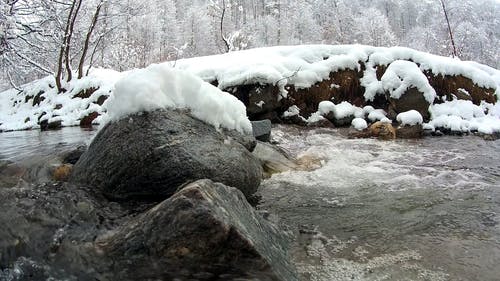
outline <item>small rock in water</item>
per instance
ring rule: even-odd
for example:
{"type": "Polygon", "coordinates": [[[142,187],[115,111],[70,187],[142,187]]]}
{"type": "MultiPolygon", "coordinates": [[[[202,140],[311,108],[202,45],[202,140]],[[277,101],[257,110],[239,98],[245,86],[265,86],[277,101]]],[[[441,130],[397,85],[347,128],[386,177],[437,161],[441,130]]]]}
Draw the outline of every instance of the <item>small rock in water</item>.
{"type": "Polygon", "coordinates": [[[368,129],[368,132],[369,130],[371,136],[376,137],[379,139],[384,140],[392,140],[396,138],[396,131],[393,126],[389,123],[378,121],[371,125],[368,129]]]}
{"type": "Polygon", "coordinates": [[[265,142],[269,142],[271,138],[271,127],[272,125],[270,120],[266,119],[267,120],[254,121],[250,122],[252,123],[253,135],[257,140],[265,142]]]}
{"type": "Polygon", "coordinates": [[[73,168],[73,165],[69,164],[64,164],[55,168],[53,172],[53,179],[56,181],[61,181],[63,182],[68,180],[70,175],[73,168]]]}

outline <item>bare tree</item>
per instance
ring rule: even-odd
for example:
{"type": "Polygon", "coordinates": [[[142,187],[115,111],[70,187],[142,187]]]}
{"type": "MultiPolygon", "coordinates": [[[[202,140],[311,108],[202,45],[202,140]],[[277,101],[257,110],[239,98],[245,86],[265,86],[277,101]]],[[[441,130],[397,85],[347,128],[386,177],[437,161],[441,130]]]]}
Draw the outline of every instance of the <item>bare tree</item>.
{"type": "Polygon", "coordinates": [[[65,60],[67,70],[68,72],[68,76],[71,75],[71,72],[69,64],[69,55],[70,43],[69,39],[70,39],[73,32],[72,27],[75,21],[80,7],[83,0],[73,0],[68,14],[66,22],[64,31],[64,35],[62,41],[59,52],[58,60],[57,69],[55,77],[55,81],[58,92],[64,92],[65,90],[62,85],[63,67],[63,63],[65,60]]]}
{"type": "Polygon", "coordinates": [[[95,12],[93,16],[92,21],[87,32],[83,48],[78,67],[78,79],[82,78],[84,73],[83,70],[84,65],[86,57],[89,47],[90,39],[94,30],[96,26],[97,20],[98,20],[101,8],[105,0],[101,0],[97,6],[95,12]]]}
{"type": "Polygon", "coordinates": [[[452,52],[454,57],[458,57],[458,55],[454,39],[452,30],[450,24],[448,14],[444,0],[440,0],[442,8],[445,18],[447,25],[448,30],[451,43],[452,47],[452,52]]]}

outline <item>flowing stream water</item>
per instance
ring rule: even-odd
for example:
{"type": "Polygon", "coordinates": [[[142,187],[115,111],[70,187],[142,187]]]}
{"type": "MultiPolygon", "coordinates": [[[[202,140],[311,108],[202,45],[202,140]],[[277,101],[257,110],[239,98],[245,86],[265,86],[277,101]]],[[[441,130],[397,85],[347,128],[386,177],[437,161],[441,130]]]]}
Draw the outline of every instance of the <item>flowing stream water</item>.
{"type": "Polygon", "coordinates": [[[419,140],[380,141],[375,139],[347,139],[341,130],[314,129],[308,130],[280,126],[273,131],[274,138],[281,146],[297,156],[307,155],[322,159],[322,167],[313,171],[296,171],[276,174],[261,184],[260,191],[263,199],[259,207],[269,211],[272,219],[283,226],[291,235],[293,242],[292,254],[303,280],[500,280],[500,161],[500,141],[486,141],[479,137],[469,136],[461,137],[453,136],[426,138],[419,140]]]}
{"type": "MultiPolygon", "coordinates": [[[[273,131],[273,139],[295,156],[307,155],[321,160],[322,166],[316,170],[285,172],[263,181],[259,190],[262,199],[258,209],[269,211],[271,220],[282,226],[292,241],[291,255],[303,280],[500,280],[500,217],[500,140],[488,141],[472,136],[435,137],[418,140],[381,141],[373,139],[347,139],[343,130],[297,128],[288,126],[276,126],[273,131]]],[[[95,133],[77,128],[65,128],[58,131],[45,132],[31,131],[0,133],[0,159],[17,162],[36,161],[37,157],[51,154],[72,147],[79,143],[88,143],[95,133]]]]}

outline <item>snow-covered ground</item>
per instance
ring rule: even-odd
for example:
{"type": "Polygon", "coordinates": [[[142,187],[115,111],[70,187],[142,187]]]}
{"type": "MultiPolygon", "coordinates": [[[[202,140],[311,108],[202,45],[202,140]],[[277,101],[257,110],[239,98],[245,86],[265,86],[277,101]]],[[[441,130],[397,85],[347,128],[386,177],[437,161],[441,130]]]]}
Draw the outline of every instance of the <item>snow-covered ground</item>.
{"type": "MultiPolygon", "coordinates": [[[[63,126],[79,125],[80,120],[94,112],[100,115],[93,124],[105,122],[109,104],[115,104],[123,113],[128,111],[124,108],[146,109],[140,106],[149,105],[173,107],[204,108],[194,114],[203,119],[210,119],[209,123],[235,128],[243,128],[241,114],[222,116],[226,112],[242,110],[238,107],[228,106],[227,95],[207,84],[193,83],[192,88],[203,85],[203,91],[215,95],[220,94],[220,99],[180,96],[200,89],[184,93],[176,86],[179,81],[169,78],[170,68],[189,72],[208,82],[217,81],[219,89],[248,84],[269,84],[279,86],[283,98],[288,94],[285,85],[293,85],[297,88],[307,88],[329,77],[332,72],[345,69],[362,70],[361,61],[365,67],[360,83],[366,90],[364,96],[366,100],[371,100],[378,94],[389,92],[392,98],[399,98],[409,86],[414,86],[423,92],[427,101],[433,101],[436,95],[422,71],[431,71],[436,75],[461,75],[471,79],[477,86],[494,89],[496,97],[500,97],[500,71],[478,63],[438,56],[401,47],[386,48],[357,45],[306,45],[302,46],[284,46],[254,49],[217,55],[166,62],[148,69],[164,69],[157,71],[124,73],[103,69],[94,69],[87,78],[67,82],[65,93],[57,94],[53,77],[47,77],[23,86],[24,91],[20,92],[14,89],[0,93],[0,131],[38,128],[40,121],[61,121],[63,126]],[[74,97],[84,89],[97,88],[89,98],[74,97]],[[389,65],[381,80],[377,79],[376,65],[389,65]],[[172,91],[173,95],[166,101],[164,93],[172,91]],[[109,96],[108,100],[101,105],[97,102],[109,96]],[[115,83],[123,77],[126,83],[115,83]],[[218,112],[218,116],[212,117],[213,112],[218,112]]],[[[459,102],[463,111],[470,111],[471,105],[452,100],[441,105],[433,105],[430,109],[432,120],[424,126],[428,129],[444,128],[463,131],[478,131],[486,133],[500,132],[500,106],[484,103],[474,109],[483,112],[472,116],[453,111],[442,111],[441,107],[454,108],[459,102]]],[[[337,104],[327,104],[307,121],[320,121],[321,111],[330,110],[339,118],[350,114],[370,122],[378,120],[390,122],[382,109],[361,109],[341,101],[337,104]]],[[[292,107],[286,114],[297,115],[298,107],[292,107]]],[[[359,128],[364,126],[358,119],[355,125],[359,128]]]]}

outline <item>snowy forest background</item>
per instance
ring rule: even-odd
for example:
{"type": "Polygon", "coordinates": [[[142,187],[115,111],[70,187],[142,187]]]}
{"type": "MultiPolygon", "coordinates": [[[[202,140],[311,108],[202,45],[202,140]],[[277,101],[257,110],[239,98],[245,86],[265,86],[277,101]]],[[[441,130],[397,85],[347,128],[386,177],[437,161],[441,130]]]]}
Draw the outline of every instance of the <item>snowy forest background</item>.
{"type": "MultiPolygon", "coordinates": [[[[404,46],[440,55],[450,56],[453,52],[441,0],[193,0],[0,0],[0,91],[57,72],[59,51],[65,47],[65,33],[72,4],[81,2],[72,30],[71,43],[67,45],[70,67],[76,68],[83,55],[85,63],[121,71],[162,61],[188,57],[216,54],[228,51],[267,46],[316,43],[333,44],[351,44],[355,43],[379,46],[404,46]]],[[[459,59],[474,60],[500,69],[498,46],[500,42],[500,0],[444,0],[459,59]]]]}

